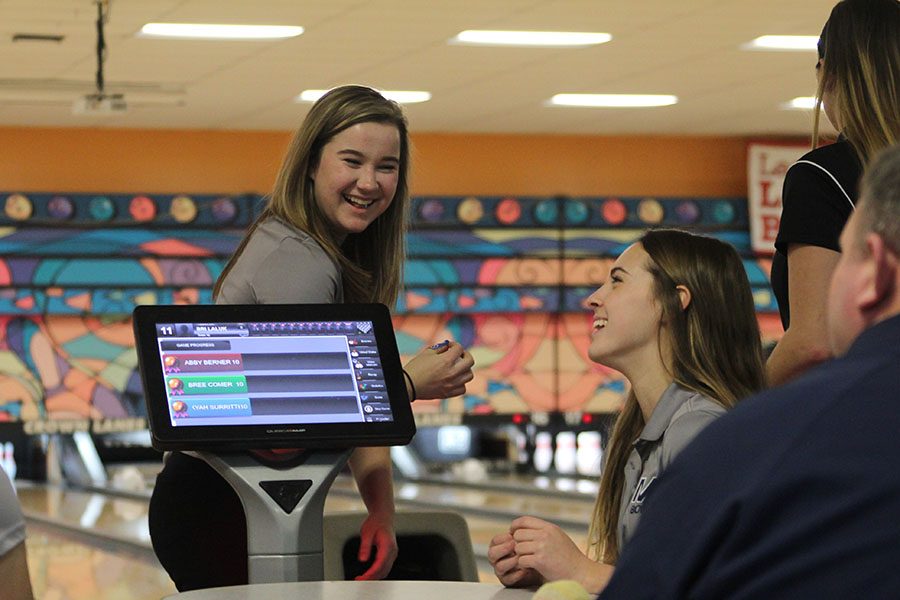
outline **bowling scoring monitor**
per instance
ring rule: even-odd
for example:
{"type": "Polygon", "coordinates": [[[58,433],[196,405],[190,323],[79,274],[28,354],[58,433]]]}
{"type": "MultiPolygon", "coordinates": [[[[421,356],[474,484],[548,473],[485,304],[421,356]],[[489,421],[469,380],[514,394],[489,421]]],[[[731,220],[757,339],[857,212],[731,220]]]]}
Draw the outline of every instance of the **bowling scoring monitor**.
{"type": "Polygon", "coordinates": [[[406,444],[416,432],[389,313],[381,304],[301,305],[210,305],[140,306],[135,309],[133,324],[153,446],[160,450],[230,450],[276,448],[328,448],[406,444]]]}

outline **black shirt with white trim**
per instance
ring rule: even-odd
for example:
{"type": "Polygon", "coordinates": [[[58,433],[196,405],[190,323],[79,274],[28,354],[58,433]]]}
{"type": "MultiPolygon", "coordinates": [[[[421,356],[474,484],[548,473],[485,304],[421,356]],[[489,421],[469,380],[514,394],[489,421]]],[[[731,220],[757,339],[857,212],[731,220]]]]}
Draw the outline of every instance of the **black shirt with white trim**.
{"type": "Polygon", "coordinates": [[[790,167],[785,176],[782,195],[783,206],[778,235],[775,242],[776,253],[773,258],[771,272],[771,284],[778,303],[782,324],[786,330],[790,324],[788,268],[787,252],[790,244],[803,244],[825,248],[839,252],[839,236],[854,207],[858,197],[858,183],[862,173],[862,166],[849,142],[840,137],[836,143],[818,148],[809,152],[790,167]]]}

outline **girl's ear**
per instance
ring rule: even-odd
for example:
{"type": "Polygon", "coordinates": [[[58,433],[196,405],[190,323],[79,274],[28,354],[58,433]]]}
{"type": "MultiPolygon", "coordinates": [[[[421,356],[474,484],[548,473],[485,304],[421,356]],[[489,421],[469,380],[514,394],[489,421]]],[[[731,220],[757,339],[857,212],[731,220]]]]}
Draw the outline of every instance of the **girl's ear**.
{"type": "Polygon", "coordinates": [[[676,290],[679,296],[681,306],[682,310],[686,310],[690,304],[692,298],[690,290],[684,285],[677,285],[676,290]]]}

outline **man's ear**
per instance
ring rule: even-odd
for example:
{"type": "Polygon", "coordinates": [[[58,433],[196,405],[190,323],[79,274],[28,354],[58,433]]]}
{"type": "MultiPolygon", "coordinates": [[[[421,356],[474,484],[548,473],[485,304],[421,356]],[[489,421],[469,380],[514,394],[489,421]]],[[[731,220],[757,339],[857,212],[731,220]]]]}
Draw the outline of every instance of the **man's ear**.
{"type": "Polygon", "coordinates": [[[679,296],[681,306],[682,310],[686,310],[690,303],[692,299],[691,292],[686,286],[682,285],[677,285],[676,290],[679,296]]]}
{"type": "Polygon", "coordinates": [[[866,276],[866,280],[857,301],[858,307],[863,311],[867,311],[877,307],[884,299],[889,297],[895,290],[898,269],[900,265],[898,258],[885,244],[883,239],[875,233],[866,234],[865,246],[868,255],[862,267],[870,272],[866,276]]]}

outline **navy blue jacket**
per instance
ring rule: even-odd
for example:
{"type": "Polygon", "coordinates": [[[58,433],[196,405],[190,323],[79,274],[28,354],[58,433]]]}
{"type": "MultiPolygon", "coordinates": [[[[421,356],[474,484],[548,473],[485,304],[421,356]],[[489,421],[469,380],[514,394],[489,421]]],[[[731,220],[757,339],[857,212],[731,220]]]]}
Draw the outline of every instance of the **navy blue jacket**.
{"type": "Polygon", "coordinates": [[[644,505],[641,523],[622,553],[611,582],[600,597],[635,600],[649,598],[735,599],[746,598],[900,598],[900,316],[895,316],[863,332],[844,357],[823,364],[795,382],[748,399],[704,430],[671,464],[644,505]]]}

